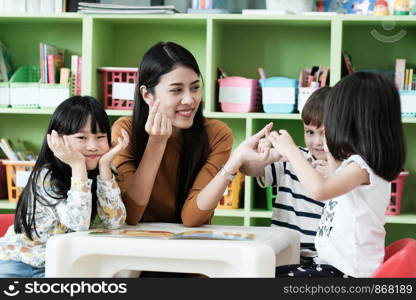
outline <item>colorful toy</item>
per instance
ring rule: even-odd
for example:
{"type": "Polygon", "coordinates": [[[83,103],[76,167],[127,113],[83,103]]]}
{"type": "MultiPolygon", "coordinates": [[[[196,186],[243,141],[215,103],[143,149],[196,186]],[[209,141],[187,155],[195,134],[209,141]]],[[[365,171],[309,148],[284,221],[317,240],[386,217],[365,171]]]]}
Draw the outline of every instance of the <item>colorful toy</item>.
{"type": "Polygon", "coordinates": [[[384,16],[389,15],[388,3],[384,0],[377,0],[377,1],[374,5],[374,15],[377,16],[384,16]]]}
{"type": "Polygon", "coordinates": [[[410,9],[409,0],[395,0],[394,3],[394,15],[409,15],[410,9]]]}

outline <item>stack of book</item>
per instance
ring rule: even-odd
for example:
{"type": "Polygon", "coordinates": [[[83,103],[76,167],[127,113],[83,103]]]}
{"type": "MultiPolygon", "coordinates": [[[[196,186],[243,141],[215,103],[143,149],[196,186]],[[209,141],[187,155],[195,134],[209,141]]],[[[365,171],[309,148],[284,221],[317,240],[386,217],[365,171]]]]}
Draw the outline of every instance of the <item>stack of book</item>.
{"type": "Polygon", "coordinates": [[[41,83],[49,83],[53,84],[55,83],[59,83],[59,73],[61,68],[63,67],[65,50],[49,44],[40,42],[40,63],[41,79],[41,83]]]}
{"type": "Polygon", "coordinates": [[[56,84],[71,84],[71,95],[81,95],[82,69],[82,56],[76,55],[71,55],[71,68],[64,68],[64,57],[65,50],[46,43],[40,43],[40,61],[41,79],[41,83],[56,84]]]}
{"type": "Polygon", "coordinates": [[[1,137],[0,142],[0,158],[5,158],[12,161],[31,161],[35,160],[35,155],[30,151],[26,148],[23,141],[18,139],[13,142],[10,140],[1,137]]]}
{"type": "Polygon", "coordinates": [[[82,13],[111,13],[134,14],[172,14],[178,12],[173,5],[161,6],[141,6],[121,5],[98,3],[80,2],[78,6],[78,11],[82,13]]]}
{"type": "Polygon", "coordinates": [[[35,12],[50,13],[54,13],[65,12],[66,8],[66,0],[0,0],[0,12],[16,13],[27,12],[35,12]]]}
{"type": "Polygon", "coordinates": [[[316,88],[323,87],[327,85],[328,85],[329,77],[329,68],[326,67],[314,66],[310,69],[303,69],[300,74],[299,81],[299,86],[302,87],[307,87],[316,88]]]}

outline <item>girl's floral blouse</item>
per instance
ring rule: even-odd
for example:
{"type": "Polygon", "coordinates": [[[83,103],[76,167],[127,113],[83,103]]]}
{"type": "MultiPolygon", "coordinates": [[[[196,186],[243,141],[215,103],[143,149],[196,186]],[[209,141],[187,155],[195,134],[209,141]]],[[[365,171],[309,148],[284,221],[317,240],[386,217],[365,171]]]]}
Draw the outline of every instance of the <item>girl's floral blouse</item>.
{"type": "MultiPolygon", "coordinates": [[[[24,233],[16,234],[14,231],[14,225],[10,226],[4,237],[0,238],[0,260],[13,260],[22,262],[37,267],[44,267],[46,243],[49,238],[54,235],[67,233],[71,232],[89,230],[91,223],[92,197],[91,191],[92,179],[71,178],[71,186],[66,199],[57,200],[52,197],[60,197],[53,190],[51,184],[48,169],[42,169],[37,182],[37,192],[49,203],[53,204],[59,201],[55,206],[48,206],[42,205],[43,200],[36,202],[35,223],[37,234],[32,229],[32,235],[33,241],[28,238],[24,233]]],[[[116,182],[114,177],[109,181],[101,181],[98,175],[97,180],[97,195],[98,199],[97,208],[97,212],[102,224],[105,228],[114,229],[125,223],[126,215],[126,210],[121,198],[120,190],[116,182]]]]}

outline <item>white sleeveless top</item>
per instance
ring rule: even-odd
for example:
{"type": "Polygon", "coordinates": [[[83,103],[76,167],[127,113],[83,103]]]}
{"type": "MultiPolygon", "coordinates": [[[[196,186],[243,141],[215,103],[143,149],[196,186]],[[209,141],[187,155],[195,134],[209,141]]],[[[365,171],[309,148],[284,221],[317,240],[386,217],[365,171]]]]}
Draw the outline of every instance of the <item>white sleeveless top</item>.
{"type": "Polygon", "coordinates": [[[353,161],[368,172],[370,180],[370,185],[362,185],[345,194],[327,201],[318,228],[315,243],[318,255],[315,259],[315,263],[332,265],[347,275],[354,277],[371,277],[383,262],[385,241],[385,212],[389,202],[391,187],[389,182],[376,175],[363,159],[358,155],[353,155],[343,162],[336,172],[340,171],[353,161]]]}

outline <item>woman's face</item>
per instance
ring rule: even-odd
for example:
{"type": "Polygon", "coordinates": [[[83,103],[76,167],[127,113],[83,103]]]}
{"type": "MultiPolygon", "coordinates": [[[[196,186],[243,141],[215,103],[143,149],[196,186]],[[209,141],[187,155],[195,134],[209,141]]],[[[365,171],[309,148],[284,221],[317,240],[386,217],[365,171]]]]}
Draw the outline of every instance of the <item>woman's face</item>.
{"type": "Polygon", "coordinates": [[[171,120],[173,132],[173,135],[177,135],[181,129],[186,129],[192,126],[194,117],[200,104],[202,96],[202,92],[200,84],[200,78],[192,69],[182,66],[178,66],[170,72],[165,74],[160,78],[160,82],[156,85],[152,94],[148,93],[145,89],[141,88],[142,95],[146,102],[151,105],[159,98],[160,102],[158,112],[166,115],[171,120]]]}

